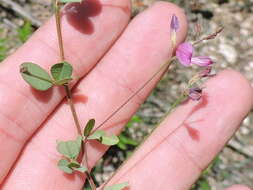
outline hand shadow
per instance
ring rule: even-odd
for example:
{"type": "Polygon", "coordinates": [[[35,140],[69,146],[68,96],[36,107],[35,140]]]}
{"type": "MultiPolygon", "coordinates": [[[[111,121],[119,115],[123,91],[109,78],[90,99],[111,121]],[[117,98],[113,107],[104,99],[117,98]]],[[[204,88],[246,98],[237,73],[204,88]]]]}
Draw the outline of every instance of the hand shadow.
{"type": "Polygon", "coordinates": [[[71,3],[67,5],[64,9],[63,14],[64,15],[67,17],[67,21],[68,21],[70,25],[72,25],[75,29],[84,34],[92,34],[94,31],[94,26],[90,18],[91,17],[98,16],[102,9],[102,6],[99,0],[86,0],[79,3],[71,3]]]}

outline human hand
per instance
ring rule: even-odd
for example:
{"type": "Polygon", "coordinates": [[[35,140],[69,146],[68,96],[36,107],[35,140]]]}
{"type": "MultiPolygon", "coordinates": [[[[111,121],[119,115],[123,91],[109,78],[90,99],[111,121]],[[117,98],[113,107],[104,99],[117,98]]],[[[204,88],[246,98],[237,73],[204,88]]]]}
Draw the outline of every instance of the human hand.
{"type": "MultiPolygon", "coordinates": [[[[185,17],[182,10],[171,4],[160,2],[138,16],[128,25],[130,13],[130,5],[128,0],[86,0],[87,5],[78,8],[83,14],[63,16],[64,41],[66,49],[66,59],[74,66],[76,79],[72,84],[79,82],[74,90],[77,111],[82,123],[86,123],[90,118],[95,118],[98,124],[102,121],[120,105],[150,77],[172,54],[170,50],[169,20],[174,12],[181,22],[178,39],[181,43],[185,37],[187,28],[185,17]],[[125,27],[124,33],[120,35],[125,27]]],[[[21,78],[18,70],[21,63],[27,61],[38,63],[44,68],[48,68],[58,61],[58,54],[57,37],[55,33],[54,21],[50,20],[46,25],[39,29],[33,37],[21,48],[1,65],[0,86],[0,136],[1,148],[0,177],[1,189],[5,190],[52,189],[80,189],[83,183],[83,176],[72,176],[64,174],[56,166],[60,156],[56,151],[56,139],[72,139],[76,137],[76,131],[67,105],[63,101],[64,93],[61,89],[55,88],[46,92],[38,92],[31,89],[21,78]]],[[[119,171],[109,183],[117,183],[121,181],[129,181],[131,190],[173,189],[178,190],[189,189],[202,171],[221,149],[236,130],[243,119],[251,108],[253,98],[251,85],[238,73],[230,69],[217,75],[206,84],[205,93],[202,100],[198,102],[189,101],[181,106],[172,113],[150,137],[128,162],[119,171]]],[[[113,133],[118,133],[148,95],[159,79],[158,77],[137,96],[131,102],[106,124],[103,128],[113,133]]],[[[93,166],[106,150],[104,146],[91,142],[88,147],[90,156],[89,165],[93,166]]],[[[243,190],[244,186],[236,186],[234,190],[243,190]]]]}

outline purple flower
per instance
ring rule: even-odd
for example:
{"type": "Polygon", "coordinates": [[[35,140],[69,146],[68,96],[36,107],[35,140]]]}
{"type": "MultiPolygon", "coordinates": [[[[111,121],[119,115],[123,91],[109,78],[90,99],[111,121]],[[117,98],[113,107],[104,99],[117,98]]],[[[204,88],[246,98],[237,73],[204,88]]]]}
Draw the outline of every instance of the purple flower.
{"type": "Polygon", "coordinates": [[[205,56],[201,56],[193,57],[194,48],[193,47],[191,43],[186,42],[179,45],[176,51],[176,56],[180,63],[185,66],[189,66],[193,64],[203,67],[209,66],[209,65],[213,64],[213,62],[209,57],[205,56]]]}
{"type": "Polygon", "coordinates": [[[172,28],[170,29],[176,32],[178,31],[179,27],[179,22],[178,18],[174,13],[171,20],[170,28],[172,28]]]}
{"type": "Polygon", "coordinates": [[[194,50],[192,45],[189,43],[183,43],[179,45],[176,51],[176,56],[181,64],[185,66],[190,66],[191,64],[191,62],[193,51],[194,50]]]}
{"type": "Polygon", "coordinates": [[[202,96],[202,89],[198,87],[193,87],[195,88],[190,88],[188,93],[188,97],[193,100],[196,101],[200,100],[200,99],[202,96]]]}

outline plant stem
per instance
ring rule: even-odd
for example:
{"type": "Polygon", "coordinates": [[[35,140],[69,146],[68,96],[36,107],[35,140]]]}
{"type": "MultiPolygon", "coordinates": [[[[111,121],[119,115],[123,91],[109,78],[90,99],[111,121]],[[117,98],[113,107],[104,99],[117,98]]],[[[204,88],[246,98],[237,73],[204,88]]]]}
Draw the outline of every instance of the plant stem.
{"type": "Polygon", "coordinates": [[[58,0],[55,0],[55,14],[56,26],[57,30],[58,42],[60,51],[60,55],[61,61],[64,61],[65,59],[64,51],[63,40],[62,36],[61,23],[61,17],[59,4],[58,0]]]}
{"type": "Polygon", "coordinates": [[[70,107],[74,121],[78,132],[78,134],[82,136],[82,132],[80,124],[78,118],[74,105],[71,93],[71,91],[68,85],[66,85],[68,84],[64,85],[65,90],[68,103],[70,107]]]}
{"type": "MultiPolygon", "coordinates": [[[[61,62],[64,62],[65,60],[64,50],[62,34],[61,27],[61,17],[60,12],[59,1],[58,0],[54,0],[55,12],[55,16],[57,33],[59,48],[60,52],[60,56],[61,62]]],[[[67,83],[64,85],[63,85],[65,90],[68,103],[70,107],[73,118],[79,135],[82,136],[82,132],[80,122],[79,122],[75,107],[73,101],[71,91],[67,83]]],[[[85,157],[84,162],[84,164],[87,169],[87,171],[85,172],[88,181],[92,190],[96,190],[96,186],[91,175],[90,174],[88,166],[88,157],[87,152],[85,146],[87,140],[86,138],[83,142],[82,140],[82,151],[85,157]]]]}
{"type": "Polygon", "coordinates": [[[107,122],[117,113],[125,106],[142,90],[161,72],[164,71],[164,72],[169,68],[171,64],[175,59],[175,57],[172,58],[161,66],[143,85],[136,91],[127,99],[126,99],[124,103],[122,104],[113,112],[100,124],[98,126],[91,134],[93,134],[95,131],[96,130],[100,129],[103,125],[107,122]]]}

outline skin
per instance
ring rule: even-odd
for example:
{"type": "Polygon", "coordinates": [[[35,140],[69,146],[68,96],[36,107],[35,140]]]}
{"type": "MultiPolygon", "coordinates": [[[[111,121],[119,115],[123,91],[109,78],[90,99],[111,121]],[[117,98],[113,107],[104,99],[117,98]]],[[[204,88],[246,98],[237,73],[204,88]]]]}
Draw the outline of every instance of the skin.
{"type": "MultiPolygon", "coordinates": [[[[176,14],[180,21],[180,28],[177,38],[179,43],[183,41],[186,35],[187,28],[186,17],[181,9],[172,4],[159,2],[139,15],[128,24],[130,16],[130,2],[126,0],[101,0],[100,12],[89,17],[89,21],[93,24],[94,31],[82,31],[70,24],[64,14],[62,24],[64,35],[66,58],[73,66],[75,70],[73,84],[79,83],[74,89],[74,96],[77,112],[83,125],[91,118],[95,118],[98,125],[148,79],[172,54],[170,45],[169,25],[172,14],[176,14]]],[[[57,41],[53,18],[46,25],[39,29],[27,43],[1,65],[0,84],[1,88],[0,117],[0,143],[5,146],[0,147],[1,160],[0,165],[0,177],[1,189],[5,190],[14,189],[62,189],[80,189],[83,183],[84,176],[63,174],[56,166],[60,156],[56,151],[56,139],[69,140],[77,136],[67,103],[63,101],[64,93],[62,89],[56,88],[47,92],[38,92],[33,90],[22,80],[18,71],[18,66],[24,61],[33,61],[45,68],[49,69],[51,65],[59,60],[57,41]]],[[[238,128],[241,122],[250,110],[252,106],[253,92],[249,82],[240,74],[232,70],[225,70],[207,82],[202,100],[198,102],[189,101],[180,106],[160,124],[158,128],[133,156],[118,172],[109,183],[129,181],[131,190],[175,189],[180,190],[189,189],[199,176],[201,172],[222,148],[238,128]]],[[[124,125],[131,117],[149,94],[161,76],[159,76],[151,83],[123,109],[107,123],[102,127],[110,133],[119,133],[124,125]]],[[[88,146],[89,158],[89,167],[94,166],[108,148],[92,141],[88,146]]],[[[227,190],[249,190],[244,186],[236,185],[227,190]]]]}

